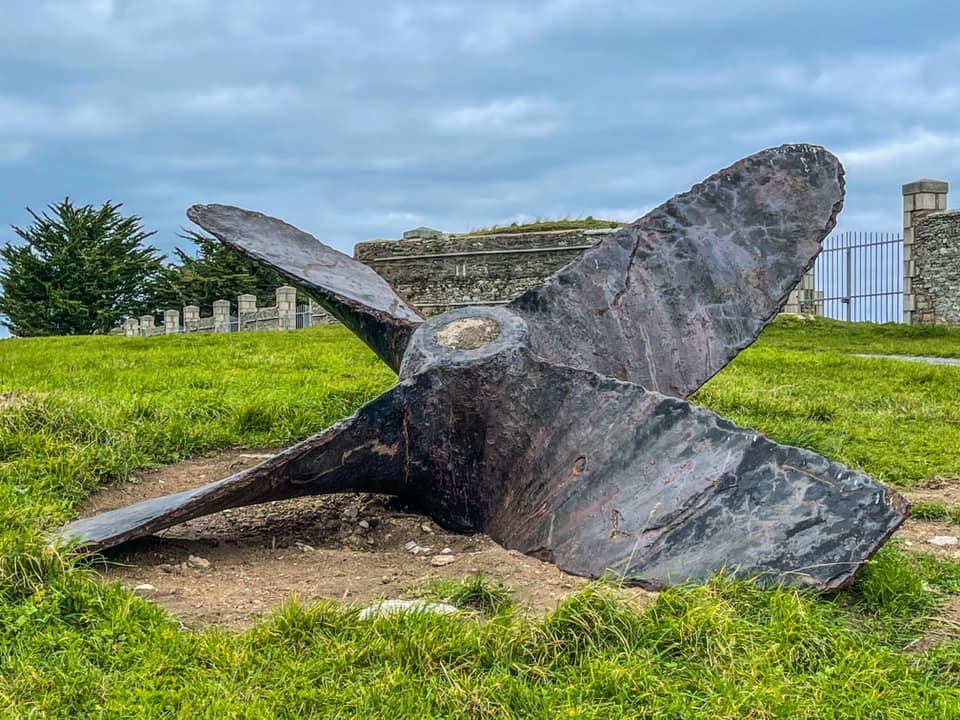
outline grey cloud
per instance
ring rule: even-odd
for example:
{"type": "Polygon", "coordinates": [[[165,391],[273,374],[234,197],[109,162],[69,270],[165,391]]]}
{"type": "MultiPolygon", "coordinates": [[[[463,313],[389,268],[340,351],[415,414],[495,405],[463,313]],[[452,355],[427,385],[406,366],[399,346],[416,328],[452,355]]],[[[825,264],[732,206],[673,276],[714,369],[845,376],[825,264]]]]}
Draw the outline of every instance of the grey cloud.
{"type": "MultiPolygon", "coordinates": [[[[837,150],[849,166],[847,218],[898,225],[898,184],[924,174],[958,175],[955,144],[957,46],[929,29],[924,45],[899,46],[896,52],[850,40],[850,29],[874,4],[854,1],[845,22],[835,3],[743,2],[630,2],[618,0],[538,0],[534,2],[316,2],[89,0],[9,0],[0,29],[0,64],[11,71],[0,78],[0,165],[17,170],[17,177],[0,181],[0,227],[22,221],[23,206],[41,207],[64,191],[125,201],[159,232],[157,244],[171,248],[186,206],[194,202],[230,202],[281,215],[349,251],[353,243],[374,236],[395,236],[408,225],[427,224],[454,230],[535,217],[591,215],[629,219],[748,152],[788,141],[816,141],[837,150]],[[795,27],[820,22],[820,35],[795,27]]],[[[916,14],[906,8],[889,23],[888,34],[901,38],[901,25],[916,14]]]]}

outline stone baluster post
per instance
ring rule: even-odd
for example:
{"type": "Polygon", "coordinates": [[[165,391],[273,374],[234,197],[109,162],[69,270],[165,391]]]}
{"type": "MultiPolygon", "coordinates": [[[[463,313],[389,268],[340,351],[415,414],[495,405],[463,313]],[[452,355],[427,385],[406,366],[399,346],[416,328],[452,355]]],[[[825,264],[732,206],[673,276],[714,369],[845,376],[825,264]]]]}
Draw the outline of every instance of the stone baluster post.
{"type": "Polygon", "coordinates": [[[230,321],[230,302],[227,300],[218,300],[213,302],[214,332],[221,333],[231,332],[230,321]]]}
{"type": "Polygon", "coordinates": [[[800,314],[809,315],[821,315],[820,308],[818,304],[818,294],[821,300],[820,305],[822,305],[822,299],[823,293],[816,291],[814,270],[812,268],[803,275],[797,288],[798,294],[798,306],[800,314]]]}
{"type": "Polygon", "coordinates": [[[781,312],[792,314],[819,315],[818,296],[822,300],[822,291],[818,293],[815,289],[815,277],[813,268],[804,274],[789,295],[781,312]]]}
{"type": "Polygon", "coordinates": [[[243,294],[238,296],[238,331],[258,330],[257,316],[257,297],[252,294],[243,294]]]}
{"type": "Polygon", "coordinates": [[[908,324],[913,324],[915,313],[926,309],[916,307],[917,300],[914,290],[914,280],[917,276],[916,264],[913,258],[914,229],[920,218],[935,212],[946,210],[947,204],[948,182],[930,179],[922,179],[902,185],[903,206],[903,321],[908,324]]]}
{"type": "Polygon", "coordinates": [[[199,306],[193,305],[188,305],[183,308],[183,320],[184,332],[195,332],[199,329],[200,310],[199,306]]]}
{"type": "Polygon", "coordinates": [[[296,329],[296,289],[290,286],[282,286],[276,290],[276,303],[278,314],[278,328],[282,330],[289,330],[296,329]]]}
{"type": "Polygon", "coordinates": [[[165,334],[178,334],[180,331],[180,316],[179,311],[172,309],[164,310],[164,330],[165,334]]]}

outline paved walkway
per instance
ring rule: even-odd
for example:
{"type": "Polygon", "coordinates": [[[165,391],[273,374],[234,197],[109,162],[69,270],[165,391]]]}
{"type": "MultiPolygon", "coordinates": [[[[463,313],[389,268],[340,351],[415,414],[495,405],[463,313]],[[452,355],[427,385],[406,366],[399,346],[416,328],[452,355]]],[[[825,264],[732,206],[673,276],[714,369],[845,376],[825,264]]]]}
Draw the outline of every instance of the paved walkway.
{"type": "Polygon", "coordinates": [[[886,359],[930,364],[935,365],[943,365],[960,367],[960,358],[947,358],[899,355],[861,354],[855,354],[856,357],[875,359],[886,359]]]}

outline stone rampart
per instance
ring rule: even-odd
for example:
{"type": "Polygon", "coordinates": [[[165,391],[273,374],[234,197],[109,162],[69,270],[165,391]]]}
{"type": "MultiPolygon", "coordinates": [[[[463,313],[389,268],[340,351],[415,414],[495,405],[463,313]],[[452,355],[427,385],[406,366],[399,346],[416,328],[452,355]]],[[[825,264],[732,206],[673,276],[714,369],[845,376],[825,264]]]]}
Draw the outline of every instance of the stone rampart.
{"type": "Polygon", "coordinates": [[[360,243],[355,246],[354,258],[370,266],[413,303],[430,315],[467,305],[503,304],[513,299],[574,260],[581,253],[615,231],[614,230],[570,230],[480,235],[448,235],[407,239],[398,241],[382,240],[360,243]]]}

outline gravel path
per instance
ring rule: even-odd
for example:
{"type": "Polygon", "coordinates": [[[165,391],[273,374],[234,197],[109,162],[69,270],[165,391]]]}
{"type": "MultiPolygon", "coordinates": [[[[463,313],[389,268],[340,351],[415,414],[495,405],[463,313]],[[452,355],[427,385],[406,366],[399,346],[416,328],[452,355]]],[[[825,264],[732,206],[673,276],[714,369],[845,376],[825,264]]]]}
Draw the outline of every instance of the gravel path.
{"type": "Polygon", "coordinates": [[[891,355],[869,354],[855,354],[856,357],[875,359],[885,359],[929,364],[936,365],[942,365],[960,367],[960,358],[925,357],[921,356],[891,355]]]}

